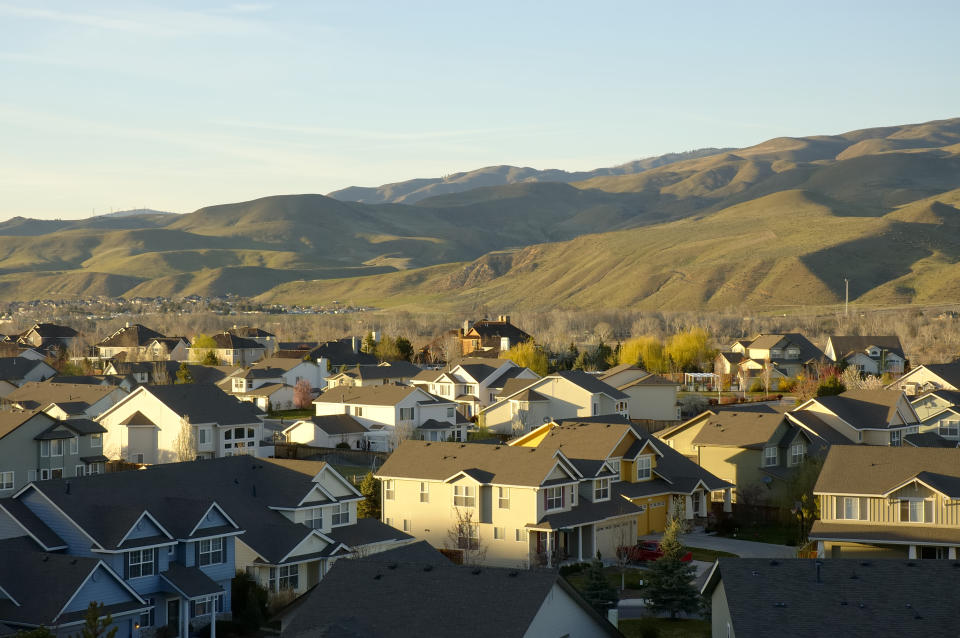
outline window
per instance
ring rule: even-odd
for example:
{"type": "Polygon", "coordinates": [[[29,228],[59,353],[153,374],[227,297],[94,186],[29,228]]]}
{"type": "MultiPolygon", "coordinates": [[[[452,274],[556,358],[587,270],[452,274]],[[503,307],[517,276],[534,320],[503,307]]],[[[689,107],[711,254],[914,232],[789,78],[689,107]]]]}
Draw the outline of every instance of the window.
{"type": "Polygon", "coordinates": [[[40,457],[50,457],[50,440],[40,440],[40,457]]]}
{"type": "Polygon", "coordinates": [[[55,479],[59,479],[63,477],[63,468],[51,468],[50,473],[51,478],[55,479]]]}
{"type": "Polygon", "coordinates": [[[610,478],[607,478],[594,479],[593,501],[598,501],[609,500],[610,496],[610,478]]]}
{"type": "Polygon", "coordinates": [[[510,509],[510,488],[506,487],[498,487],[498,509],[510,509]]]}
{"type": "Polygon", "coordinates": [[[279,567],[270,567],[269,572],[268,589],[274,592],[297,589],[299,585],[299,565],[288,565],[279,567]]]}
{"type": "Polygon", "coordinates": [[[515,542],[525,542],[525,530],[516,527],[515,532],[515,542]]]}
{"type": "Polygon", "coordinates": [[[353,408],[353,412],[354,416],[362,416],[363,414],[363,408],[360,406],[354,406],[353,408]]]}
{"type": "Polygon", "coordinates": [[[144,454],[142,453],[137,453],[135,456],[135,462],[138,464],[144,464],[144,454]]]}
{"type": "Polygon", "coordinates": [[[414,418],[414,408],[399,408],[399,421],[412,421],[414,418]]]}
{"type": "Polygon", "coordinates": [[[127,553],[128,574],[128,578],[135,578],[155,575],[155,553],[153,549],[147,549],[145,550],[135,550],[127,553]]]}
{"type": "Polygon", "coordinates": [[[942,421],[939,427],[939,432],[940,436],[954,438],[960,437],[960,421],[952,420],[954,421],[942,421]]]}
{"type": "Polygon", "coordinates": [[[332,524],[333,526],[342,525],[350,524],[350,510],[349,503],[341,503],[333,507],[332,524]]]}
{"type": "Polygon", "coordinates": [[[394,481],[392,480],[384,480],[383,484],[384,492],[384,498],[387,500],[392,500],[395,498],[394,481]]]}
{"type": "Polygon", "coordinates": [[[475,500],[474,489],[472,486],[462,485],[454,485],[454,507],[475,507],[475,500]]]}
{"type": "Polygon", "coordinates": [[[71,455],[78,455],[78,437],[72,437],[70,440],[70,445],[69,447],[71,455]]]}
{"type": "Polygon", "coordinates": [[[549,511],[550,510],[559,509],[563,507],[563,487],[554,487],[544,489],[544,496],[545,510],[549,511]]]}
{"type": "Polygon", "coordinates": [[[505,527],[494,527],[494,540],[505,540],[506,532],[505,527]]]}
{"type": "Polygon", "coordinates": [[[50,453],[51,457],[62,457],[64,452],[64,443],[62,439],[58,439],[50,441],[50,453]]]}
{"type": "Polygon", "coordinates": [[[447,417],[450,418],[454,418],[455,416],[455,408],[453,407],[448,407],[447,410],[447,417]]]}
{"type": "Polygon", "coordinates": [[[149,606],[149,609],[141,613],[139,617],[138,624],[141,629],[154,626],[155,620],[155,598],[145,598],[145,600],[149,606]]]}
{"type": "Polygon", "coordinates": [[[90,440],[91,448],[102,448],[102,434],[98,433],[99,434],[92,434],[90,440]]]}
{"type": "Polygon", "coordinates": [[[312,529],[321,529],[323,524],[323,513],[322,508],[318,507],[307,510],[304,522],[304,525],[312,529]]]}
{"type": "Polygon", "coordinates": [[[869,502],[866,497],[835,497],[836,518],[844,520],[868,520],[868,508],[869,502]]]}
{"type": "Polygon", "coordinates": [[[645,455],[638,458],[636,463],[637,473],[637,480],[649,480],[652,476],[652,457],[648,455],[645,455]]]}
{"type": "Polygon", "coordinates": [[[209,443],[209,428],[198,428],[198,445],[205,445],[209,443]]]}
{"type": "Polygon", "coordinates": [[[454,427],[452,437],[453,437],[453,441],[458,442],[463,442],[463,432],[461,427],[454,427]]]}
{"type": "Polygon", "coordinates": [[[225,552],[224,543],[222,538],[213,538],[215,539],[201,540],[198,544],[198,565],[202,566],[218,564],[225,562],[225,552]]]}
{"type": "Polygon", "coordinates": [[[458,548],[475,550],[479,548],[479,523],[469,523],[465,522],[457,526],[458,534],[458,548]]]}
{"type": "Polygon", "coordinates": [[[40,468],[40,473],[39,480],[46,480],[50,479],[50,470],[46,468],[42,468],[41,470],[40,468]]]}
{"type": "Polygon", "coordinates": [[[12,490],[14,487],[14,471],[5,471],[0,473],[0,490],[12,490]]]}
{"type": "Polygon", "coordinates": [[[570,502],[571,506],[576,506],[578,503],[578,489],[576,485],[570,487],[570,502]]]}
{"type": "Polygon", "coordinates": [[[410,532],[412,529],[412,521],[409,519],[403,519],[403,531],[406,532],[410,532]]]}
{"type": "Polygon", "coordinates": [[[223,594],[216,595],[191,601],[190,606],[191,606],[190,613],[191,617],[198,617],[210,615],[216,605],[216,612],[222,612],[224,601],[223,594]]]}
{"type": "Polygon", "coordinates": [[[699,515],[701,508],[703,500],[703,493],[699,490],[693,492],[692,497],[692,507],[695,515],[699,515]]]}
{"type": "Polygon", "coordinates": [[[420,503],[429,503],[429,483],[425,482],[420,482],[420,503]]]}
{"type": "Polygon", "coordinates": [[[774,446],[766,447],[764,449],[763,467],[767,467],[775,466],[779,464],[778,456],[778,448],[774,446]]]}
{"type": "Polygon", "coordinates": [[[900,502],[900,522],[923,523],[928,523],[933,522],[933,502],[921,499],[902,499],[900,502]]]}
{"type": "Polygon", "coordinates": [[[87,467],[87,474],[99,474],[103,473],[103,463],[90,463],[87,467]]]}
{"type": "Polygon", "coordinates": [[[85,465],[81,464],[75,466],[75,476],[78,477],[83,477],[85,474],[86,469],[85,465]]]}
{"type": "Polygon", "coordinates": [[[799,441],[792,444],[790,448],[790,465],[798,465],[803,462],[807,452],[806,443],[799,441]]]}
{"type": "Polygon", "coordinates": [[[894,446],[896,447],[901,446],[901,441],[902,433],[898,430],[891,430],[890,433],[890,446],[894,446]]]}

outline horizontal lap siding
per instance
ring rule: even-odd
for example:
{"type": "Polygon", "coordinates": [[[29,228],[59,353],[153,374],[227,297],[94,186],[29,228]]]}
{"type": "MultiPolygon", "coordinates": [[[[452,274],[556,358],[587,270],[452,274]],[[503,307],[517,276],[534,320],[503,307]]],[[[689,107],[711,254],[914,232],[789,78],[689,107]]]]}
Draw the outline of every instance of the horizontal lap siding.
{"type": "MultiPolygon", "coordinates": [[[[899,498],[869,497],[869,520],[860,522],[885,523],[893,525],[900,525],[899,498]]],[[[933,526],[956,528],[960,528],[960,500],[947,499],[937,494],[934,498],[934,517],[933,526]]],[[[821,497],[821,520],[844,520],[837,517],[835,497],[831,495],[825,498],[821,497]]],[[[915,498],[921,498],[923,494],[916,494],[915,498]]]]}

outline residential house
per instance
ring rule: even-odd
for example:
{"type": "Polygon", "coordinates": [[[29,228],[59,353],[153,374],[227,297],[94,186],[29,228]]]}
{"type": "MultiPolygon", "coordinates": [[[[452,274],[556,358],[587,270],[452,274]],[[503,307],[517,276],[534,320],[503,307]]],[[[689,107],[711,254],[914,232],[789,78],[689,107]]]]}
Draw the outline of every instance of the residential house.
{"type": "Polygon", "coordinates": [[[69,375],[57,375],[47,380],[48,383],[57,384],[72,384],[95,385],[120,387],[127,392],[131,391],[139,384],[132,375],[81,375],[77,376],[69,375]]]}
{"type": "Polygon", "coordinates": [[[308,419],[299,420],[282,431],[287,442],[296,443],[317,447],[333,448],[344,443],[355,449],[365,447],[369,430],[355,418],[347,414],[330,414],[322,416],[315,416],[308,419]]]}
{"type": "Polygon", "coordinates": [[[468,551],[472,548],[484,547],[483,563],[498,566],[552,565],[567,558],[582,560],[596,556],[613,557],[618,546],[635,544],[637,536],[661,530],[672,513],[689,518],[705,516],[709,492],[728,490],[732,487],[632,426],[626,419],[617,417],[547,424],[507,445],[403,441],[375,475],[382,480],[383,520],[438,548],[468,551]],[[456,530],[457,541],[451,543],[450,530],[456,530]]]}
{"type": "Polygon", "coordinates": [[[281,613],[281,636],[285,638],[304,638],[326,636],[363,636],[367,638],[419,638],[424,636],[458,638],[495,636],[509,638],[560,636],[575,638],[620,637],[621,633],[593,609],[563,577],[552,571],[524,571],[455,565],[423,542],[355,560],[339,562],[314,591],[310,592],[302,603],[281,613]],[[463,600],[481,601],[485,604],[464,604],[463,600]]]}
{"type": "Polygon", "coordinates": [[[210,336],[214,343],[214,348],[198,348],[192,344],[189,350],[191,359],[197,361],[202,360],[207,352],[212,351],[218,360],[223,364],[237,366],[249,366],[264,357],[265,347],[256,341],[236,336],[228,332],[222,332],[210,336]]]}
{"type": "Polygon", "coordinates": [[[611,368],[598,376],[601,381],[628,395],[628,413],[630,419],[656,421],[675,421],[680,419],[677,398],[677,384],[664,377],[644,370],[636,365],[624,364],[611,368]]]}
{"type": "Polygon", "coordinates": [[[248,326],[239,326],[235,325],[227,331],[233,335],[239,337],[252,340],[260,344],[264,349],[264,356],[269,358],[273,356],[278,347],[277,336],[260,328],[248,326]]]}
{"type": "Polygon", "coordinates": [[[508,381],[496,401],[480,411],[480,417],[487,428],[501,434],[515,434],[527,432],[551,420],[602,415],[629,415],[629,395],[609,385],[593,375],[580,371],[558,371],[540,379],[513,379],[508,381]]]}
{"type": "Polygon", "coordinates": [[[932,390],[945,390],[960,391],[960,360],[945,364],[927,364],[914,367],[892,383],[886,388],[903,390],[908,396],[916,396],[932,390]]]}
{"type": "Polygon", "coordinates": [[[887,373],[895,375],[901,375],[906,370],[906,358],[899,337],[895,336],[829,336],[823,353],[831,360],[838,364],[843,362],[862,373],[878,376],[887,373]]]}
{"type": "Polygon", "coordinates": [[[441,371],[424,371],[413,378],[412,383],[421,387],[433,394],[456,401],[462,413],[468,417],[474,416],[482,409],[495,402],[508,382],[513,379],[531,382],[541,378],[536,373],[507,359],[477,358],[465,358],[441,371]]]}
{"type": "Polygon", "coordinates": [[[384,362],[374,365],[358,365],[330,375],[327,379],[328,387],[352,386],[359,387],[375,385],[394,384],[409,385],[412,379],[421,372],[421,368],[406,361],[396,361],[392,362],[384,362]]]}
{"type": "Polygon", "coordinates": [[[169,356],[169,344],[160,341],[168,338],[164,335],[140,324],[131,324],[129,322],[95,345],[98,355],[101,359],[119,358],[128,361],[143,361],[164,360],[164,355],[169,356]]]}
{"type": "Polygon", "coordinates": [[[348,367],[358,365],[376,365],[378,361],[376,356],[362,351],[363,339],[359,337],[350,337],[337,340],[324,342],[279,342],[276,357],[312,360],[326,370],[338,370],[342,367],[348,367]]]}
{"type": "Polygon", "coordinates": [[[835,558],[938,558],[955,560],[960,542],[960,509],[956,506],[960,495],[960,448],[945,448],[836,446],[829,452],[813,491],[820,502],[820,520],[814,522],[809,538],[817,543],[819,556],[835,558]]]}
{"type": "Polygon", "coordinates": [[[317,416],[340,414],[349,414],[370,431],[367,436],[374,450],[389,451],[399,440],[412,437],[440,441],[448,440],[465,441],[468,425],[459,418],[455,403],[435,396],[418,387],[394,385],[382,385],[366,387],[356,387],[348,386],[328,389],[314,400],[317,416]]]}
{"type": "Polygon", "coordinates": [[[253,402],[263,411],[295,409],[295,386],[302,381],[309,383],[311,392],[308,401],[313,399],[313,389],[317,387],[314,383],[323,383],[324,379],[320,375],[320,367],[310,361],[281,358],[269,358],[261,361],[244,370],[240,370],[217,383],[221,389],[243,401],[253,402]]]}
{"type": "Polygon", "coordinates": [[[935,433],[948,440],[955,442],[960,441],[960,392],[952,390],[932,390],[915,396],[910,402],[920,421],[920,433],[935,433]]]}
{"type": "Polygon", "coordinates": [[[11,501],[0,502],[0,576],[0,635],[13,636],[42,627],[58,638],[80,635],[85,621],[85,613],[91,603],[104,604],[102,614],[109,614],[114,622],[104,630],[118,638],[135,638],[143,616],[150,614],[151,606],[111,568],[109,559],[96,555],[78,557],[56,552],[63,547],[60,540],[41,523],[35,522],[28,527],[9,515],[7,509],[11,501]],[[46,546],[34,537],[33,526],[43,526],[54,546],[46,546]]]}
{"type": "Polygon", "coordinates": [[[14,409],[31,410],[55,404],[63,406],[70,415],[83,416],[94,419],[127,396],[127,391],[118,386],[83,384],[57,383],[47,382],[28,382],[6,396],[3,400],[3,404],[14,409]]]}
{"type": "Polygon", "coordinates": [[[104,375],[130,376],[139,384],[151,384],[164,385],[176,382],[181,366],[186,366],[194,383],[218,383],[242,370],[240,367],[227,365],[207,365],[196,363],[186,363],[182,361],[169,360],[165,361],[141,361],[137,362],[121,361],[108,361],[104,367],[104,375]]]}
{"type": "Polygon", "coordinates": [[[17,388],[27,382],[36,381],[43,381],[56,375],[56,370],[44,361],[15,356],[0,358],[0,398],[4,397],[17,388]]]}
{"type": "Polygon", "coordinates": [[[485,355],[494,357],[518,344],[532,340],[531,336],[511,323],[509,315],[499,315],[496,321],[485,319],[474,322],[465,321],[460,333],[462,356],[472,355],[477,356],[485,355]]]}
{"type": "Polygon", "coordinates": [[[719,558],[709,572],[701,590],[703,595],[711,604],[711,634],[713,638],[759,638],[774,635],[780,638],[808,638],[813,635],[858,636],[877,638],[900,638],[904,636],[946,637],[956,635],[955,618],[960,595],[955,594],[956,564],[936,561],[872,560],[843,559],[819,561],[801,559],[719,558]],[[930,590],[944,593],[936,596],[927,595],[930,590]]]}
{"type": "Polygon", "coordinates": [[[797,333],[785,333],[783,334],[761,334],[751,340],[738,340],[731,345],[729,352],[741,355],[739,359],[721,352],[715,360],[714,367],[715,372],[722,375],[736,364],[736,371],[731,373],[739,389],[747,389],[769,371],[771,392],[779,387],[779,380],[796,376],[802,373],[813,373],[815,364],[826,358],[823,352],[802,335],[797,333]]]}
{"type": "MultiPolygon", "coordinates": [[[[731,410],[705,412],[679,425],[658,432],[654,435],[671,448],[684,455],[714,475],[736,486],[733,496],[735,502],[749,501],[770,506],[781,506],[784,501],[786,484],[808,456],[822,456],[832,443],[848,442],[840,434],[829,431],[819,433],[790,418],[788,414],[776,412],[742,412],[731,410]]],[[[723,495],[713,495],[717,501],[723,495]]]]}
{"type": "Polygon", "coordinates": [[[71,327],[47,323],[37,323],[16,337],[17,342],[25,346],[36,349],[50,355],[57,356],[61,353],[67,353],[76,341],[79,333],[71,327]]]}
{"type": "Polygon", "coordinates": [[[898,390],[849,390],[839,395],[811,398],[791,411],[791,415],[812,429],[819,429],[818,424],[825,424],[848,439],[851,443],[875,446],[880,445],[899,446],[903,436],[919,432],[920,420],[904,393],[898,390]]]}
{"type": "Polygon", "coordinates": [[[140,386],[121,401],[101,415],[97,420],[107,431],[104,437],[104,454],[111,459],[121,459],[140,464],[161,464],[197,458],[211,458],[239,455],[260,456],[259,448],[263,439],[262,415],[255,406],[226,394],[214,385],[202,384],[182,384],[161,386],[140,386]],[[186,419],[192,432],[194,446],[192,450],[184,449],[186,419]]]}
{"type": "MultiPolygon", "coordinates": [[[[290,386],[295,386],[299,381],[304,380],[309,381],[311,389],[322,389],[325,385],[328,373],[326,367],[310,360],[300,360],[278,357],[270,357],[253,364],[245,372],[232,375],[233,379],[240,378],[247,380],[247,385],[251,387],[260,382],[279,383],[290,386]]],[[[235,390],[243,390],[244,388],[238,386],[235,390]]]]}

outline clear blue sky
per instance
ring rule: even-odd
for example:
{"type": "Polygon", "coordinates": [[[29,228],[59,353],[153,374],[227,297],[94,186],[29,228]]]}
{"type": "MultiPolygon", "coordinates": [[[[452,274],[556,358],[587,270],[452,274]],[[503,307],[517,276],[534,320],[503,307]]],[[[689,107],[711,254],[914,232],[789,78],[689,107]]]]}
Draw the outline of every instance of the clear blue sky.
{"type": "Polygon", "coordinates": [[[747,146],[775,136],[836,133],[867,127],[960,116],[960,2],[716,2],[399,2],[181,2],[0,0],[0,216],[79,217],[142,206],[184,213],[206,205],[284,193],[323,193],[350,185],[372,185],[499,164],[584,170],[653,155],[708,146],[747,146]]]}

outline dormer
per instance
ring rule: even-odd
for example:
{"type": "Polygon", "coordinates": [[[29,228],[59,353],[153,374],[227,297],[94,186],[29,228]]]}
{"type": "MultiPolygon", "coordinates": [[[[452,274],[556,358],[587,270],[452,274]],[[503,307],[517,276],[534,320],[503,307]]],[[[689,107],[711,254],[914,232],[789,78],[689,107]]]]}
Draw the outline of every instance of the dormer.
{"type": "Polygon", "coordinates": [[[235,377],[232,381],[232,391],[235,393],[244,393],[248,391],[249,387],[248,380],[242,377],[235,377]]]}
{"type": "Polygon", "coordinates": [[[881,348],[872,345],[867,347],[866,352],[867,356],[873,359],[879,359],[881,355],[881,348]]]}

